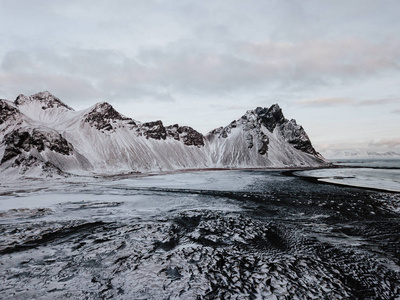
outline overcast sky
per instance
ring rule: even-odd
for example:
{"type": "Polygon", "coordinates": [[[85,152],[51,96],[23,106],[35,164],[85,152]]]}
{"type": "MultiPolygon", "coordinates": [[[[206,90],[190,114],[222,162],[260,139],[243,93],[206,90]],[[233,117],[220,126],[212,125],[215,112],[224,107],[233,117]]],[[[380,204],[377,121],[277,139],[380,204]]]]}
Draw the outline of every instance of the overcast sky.
{"type": "Polygon", "coordinates": [[[189,1],[116,0],[112,1],[0,0],[0,98],[14,100],[20,93],[30,95],[46,89],[77,110],[86,108],[100,101],[108,101],[122,114],[141,121],[161,119],[165,124],[177,123],[191,126],[204,134],[216,127],[224,126],[257,106],[268,107],[276,102],[281,106],[286,117],[295,119],[305,128],[317,150],[322,151],[329,148],[368,148],[380,150],[400,150],[400,1],[369,0],[305,1],[264,0],[240,1],[189,1]]]}

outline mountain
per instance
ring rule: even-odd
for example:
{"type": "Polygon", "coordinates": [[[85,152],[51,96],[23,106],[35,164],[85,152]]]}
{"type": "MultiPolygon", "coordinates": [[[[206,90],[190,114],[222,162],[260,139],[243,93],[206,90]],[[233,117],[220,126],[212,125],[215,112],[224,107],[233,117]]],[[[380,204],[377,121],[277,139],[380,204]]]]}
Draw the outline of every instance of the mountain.
{"type": "Polygon", "coordinates": [[[400,159],[400,152],[392,151],[376,151],[365,149],[330,149],[324,151],[324,157],[331,159],[400,159]]]}
{"type": "Polygon", "coordinates": [[[99,103],[85,110],[76,111],[46,90],[31,96],[19,95],[14,102],[0,99],[0,171],[3,176],[62,176],[66,173],[79,174],[113,174],[129,172],[142,172],[200,168],[243,168],[272,167],[277,168],[301,166],[319,166],[326,163],[325,159],[314,149],[304,129],[293,120],[287,120],[276,103],[269,108],[258,108],[248,111],[240,118],[223,127],[218,128],[205,135],[188,126],[175,125],[165,126],[161,120],[142,123],[120,114],[107,102],[99,103]]]}

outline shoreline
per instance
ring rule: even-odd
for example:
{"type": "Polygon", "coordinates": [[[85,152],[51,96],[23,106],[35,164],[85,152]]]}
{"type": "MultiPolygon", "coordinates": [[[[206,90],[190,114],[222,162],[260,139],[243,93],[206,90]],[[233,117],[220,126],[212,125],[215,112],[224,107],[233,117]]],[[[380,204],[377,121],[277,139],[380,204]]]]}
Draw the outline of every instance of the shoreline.
{"type": "Polygon", "coordinates": [[[355,188],[372,191],[380,192],[384,192],[394,194],[400,194],[400,190],[396,190],[384,188],[373,187],[348,183],[342,183],[329,178],[330,177],[315,177],[309,176],[295,175],[296,170],[292,170],[294,171],[290,171],[283,173],[285,175],[299,178],[304,180],[310,182],[318,184],[325,184],[338,186],[355,188]]]}
{"type": "Polygon", "coordinates": [[[397,194],[400,194],[400,190],[394,190],[383,188],[371,187],[367,187],[362,185],[350,184],[346,183],[342,183],[332,180],[322,178],[318,178],[317,181],[319,182],[336,185],[351,187],[366,189],[374,191],[385,192],[397,194]]]}
{"type": "Polygon", "coordinates": [[[190,173],[194,172],[223,171],[249,171],[254,170],[277,171],[302,171],[318,169],[333,168],[338,167],[331,164],[328,164],[324,166],[317,166],[313,167],[311,166],[303,167],[299,166],[287,167],[258,167],[240,168],[200,168],[180,169],[164,171],[137,172],[114,174],[105,174],[83,175],[78,175],[70,174],[73,176],[91,177],[98,178],[112,178],[135,177],[143,177],[163,175],[173,174],[190,173]]]}
{"type": "MultiPolygon", "coordinates": [[[[384,169],[389,170],[398,169],[400,168],[387,168],[337,165],[333,163],[327,163],[329,164],[318,166],[311,166],[275,167],[267,167],[233,168],[198,168],[182,169],[163,171],[157,171],[141,172],[135,171],[127,173],[109,174],[82,174],[64,173],[68,176],[64,178],[50,178],[50,180],[59,181],[57,182],[74,178],[77,179],[82,178],[106,180],[110,180],[112,181],[133,178],[137,178],[188,173],[224,171],[263,171],[280,172],[285,176],[296,177],[317,184],[327,184],[345,187],[349,187],[372,191],[392,193],[395,194],[399,194],[400,190],[387,188],[374,187],[349,183],[339,182],[327,177],[315,177],[303,175],[297,175],[293,172],[302,171],[306,171],[324,169],[384,169]]],[[[0,185],[8,184],[17,181],[31,181],[49,180],[49,178],[33,177],[20,177],[22,178],[14,179],[9,181],[5,180],[0,185]]]]}
{"type": "Polygon", "coordinates": [[[0,186],[18,181],[40,181],[44,180],[57,181],[59,182],[64,180],[84,178],[91,179],[118,180],[122,179],[147,177],[164,175],[188,173],[201,172],[226,171],[249,171],[253,170],[276,171],[301,171],[321,169],[332,168],[338,168],[334,165],[330,163],[322,166],[311,167],[313,166],[274,167],[267,167],[231,168],[199,168],[181,169],[161,171],[151,171],[145,172],[135,171],[123,173],[114,173],[106,174],[102,173],[84,174],[76,174],[62,171],[65,177],[35,177],[23,176],[16,178],[9,179],[5,178],[1,178],[0,186]]]}

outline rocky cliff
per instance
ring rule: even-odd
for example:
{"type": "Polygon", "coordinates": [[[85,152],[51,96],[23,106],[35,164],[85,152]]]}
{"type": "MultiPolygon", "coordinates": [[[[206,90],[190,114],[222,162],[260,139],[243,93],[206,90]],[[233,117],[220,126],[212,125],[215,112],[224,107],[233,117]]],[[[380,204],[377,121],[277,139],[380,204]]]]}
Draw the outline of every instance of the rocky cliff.
{"type": "Polygon", "coordinates": [[[236,168],[317,166],[326,163],[322,156],[314,149],[304,129],[294,121],[285,118],[279,105],[275,104],[268,108],[258,108],[248,111],[240,118],[223,127],[218,128],[205,135],[190,127],[177,124],[166,126],[160,120],[142,123],[120,114],[106,101],[82,111],[77,112],[47,91],[30,96],[19,95],[15,101],[0,100],[0,172],[5,173],[17,170],[21,176],[20,162],[24,162],[25,169],[29,169],[29,162],[43,174],[53,165],[56,174],[62,172],[86,174],[159,171],[192,168],[236,168]]]}

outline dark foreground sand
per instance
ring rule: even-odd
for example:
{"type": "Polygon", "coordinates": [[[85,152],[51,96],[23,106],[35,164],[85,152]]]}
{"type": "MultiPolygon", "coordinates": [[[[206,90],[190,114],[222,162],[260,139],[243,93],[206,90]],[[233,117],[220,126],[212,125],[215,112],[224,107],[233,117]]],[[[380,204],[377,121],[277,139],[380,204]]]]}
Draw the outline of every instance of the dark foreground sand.
{"type": "Polygon", "coordinates": [[[210,175],[217,179],[226,176],[226,186],[219,189],[195,186],[200,174],[186,174],[194,184],[177,187],[155,186],[123,188],[117,181],[105,189],[82,187],[82,194],[70,194],[71,200],[49,208],[10,210],[0,215],[2,239],[0,246],[0,299],[109,299],[306,299],[394,299],[400,296],[400,220],[398,211],[400,195],[317,183],[290,176],[281,171],[249,170],[238,170],[233,172],[217,172],[210,175]],[[130,205],[131,199],[147,199],[143,205],[152,210],[151,214],[135,214],[137,207],[130,205]],[[251,183],[242,188],[233,190],[234,184],[245,180],[251,183]],[[93,201],[82,200],[86,194],[94,195],[93,201]],[[146,204],[155,199],[155,207],[146,204]]]}

